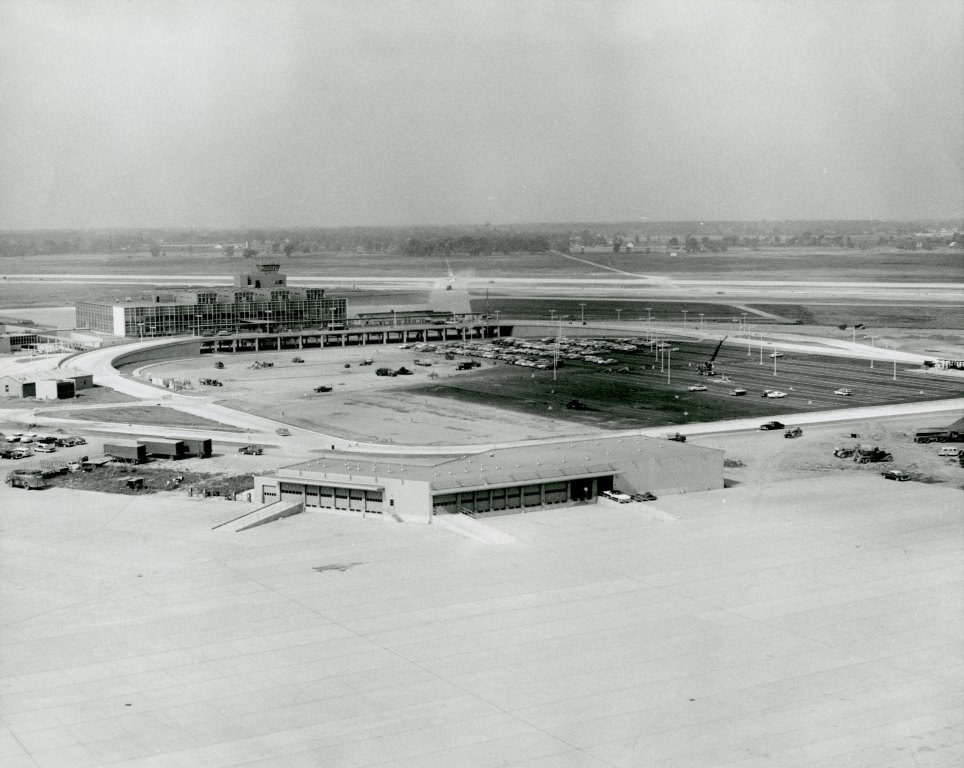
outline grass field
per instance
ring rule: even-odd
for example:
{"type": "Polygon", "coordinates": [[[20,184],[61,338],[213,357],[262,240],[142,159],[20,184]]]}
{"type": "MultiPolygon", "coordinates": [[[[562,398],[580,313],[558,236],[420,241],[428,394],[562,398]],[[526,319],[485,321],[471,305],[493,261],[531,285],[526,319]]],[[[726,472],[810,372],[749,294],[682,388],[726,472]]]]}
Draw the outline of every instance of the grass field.
{"type": "Polygon", "coordinates": [[[312,275],[391,277],[420,276],[446,277],[450,268],[456,276],[543,276],[568,277],[613,275],[613,271],[633,274],[669,276],[685,279],[847,281],[937,282],[961,282],[964,254],[961,250],[903,251],[890,249],[858,250],[799,248],[760,249],[735,249],[723,254],[661,254],[596,252],[585,254],[574,253],[571,259],[556,253],[429,256],[420,257],[395,254],[294,254],[290,257],[262,253],[254,259],[227,258],[214,251],[173,254],[156,258],[146,254],[62,254],[49,256],[9,257],[0,260],[0,273],[7,275],[30,274],[82,274],[111,273],[145,275],[182,274],[220,274],[228,277],[261,261],[277,260],[291,276],[312,275]]]}
{"type": "Polygon", "coordinates": [[[88,410],[74,409],[62,409],[37,412],[38,415],[91,421],[177,427],[202,429],[206,428],[224,431],[242,431],[236,428],[214,421],[161,406],[141,406],[137,407],[121,407],[109,409],[92,409],[88,410]]]}
{"type": "Polygon", "coordinates": [[[868,361],[789,354],[777,359],[775,376],[773,360],[765,354],[761,365],[757,346],[747,355],[747,345],[727,342],[717,359],[717,369],[727,375],[731,383],[716,383],[697,374],[697,365],[710,357],[714,344],[675,342],[680,351],[671,354],[671,371],[662,371],[654,353],[611,353],[620,363],[605,367],[579,361],[566,361],[554,380],[551,372],[505,365],[477,370],[469,375],[411,388],[412,392],[543,415],[610,429],[639,428],[758,416],[764,420],[772,415],[957,397],[962,394],[961,382],[897,366],[897,381],[892,381],[893,366],[879,362],[871,369],[868,361]],[[788,393],[785,399],[761,398],[763,389],[776,389],[788,393]],[[569,410],[564,406],[571,398],[584,402],[591,410],[569,410]],[[855,394],[846,397],[832,394],[836,388],[849,387],[855,394]],[[689,392],[687,386],[701,383],[709,388],[704,392],[689,392]],[[747,396],[733,396],[728,393],[737,386],[748,390],[747,396]]]}

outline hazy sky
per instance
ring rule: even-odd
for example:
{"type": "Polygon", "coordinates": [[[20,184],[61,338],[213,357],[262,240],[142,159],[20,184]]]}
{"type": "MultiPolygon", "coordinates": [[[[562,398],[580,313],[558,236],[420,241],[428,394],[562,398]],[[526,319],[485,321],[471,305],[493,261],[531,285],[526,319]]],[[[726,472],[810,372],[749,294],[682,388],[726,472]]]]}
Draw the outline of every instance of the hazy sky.
{"type": "Polygon", "coordinates": [[[674,0],[670,2],[380,1],[159,0],[0,0],[0,229],[123,226],[278,226],[666,219],[903,218],[960,216],[964,207],[964,22],[961,0],[674,0]]]}

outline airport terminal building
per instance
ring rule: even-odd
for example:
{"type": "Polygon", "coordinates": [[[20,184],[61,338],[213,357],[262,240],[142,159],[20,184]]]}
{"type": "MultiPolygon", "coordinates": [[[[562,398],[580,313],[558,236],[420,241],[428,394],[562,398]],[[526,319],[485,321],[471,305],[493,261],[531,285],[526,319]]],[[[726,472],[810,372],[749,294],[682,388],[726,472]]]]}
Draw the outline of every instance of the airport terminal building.
{"type": "Polygon", "coordinates": [[[154,292],[149,300],[114,303],[80,302],[76,303],[76,325],[90,330],[121,337],[145,338],[179,335],[210,335],[248,331],[269,332],[281,329],[293,330],[336,326],[340,327],[346,319],[346,299],[326,297],[324,288],[292,288],[287,285],[287,276],[279,271],[279,264],[261,264],[253,271],[236,274],[232,290],[197,290],[170,292],[154,292]]]}
{"type": "Polygon", "coordinates": [[[459,457],[387,456],[361,457],[332,451],[320,458],[255,477],[252,500],[266,504],[277,502],[302,503],[306,511],[313,509],[376,514],[392,514],[407,522],[430,522],[433,514],[464,513],[473,515],[500,514],[591,502],[603,491],[682,493],[723,488],[723,451],[656,438],[631,436],[572,439],[484,451],[459,457]]]}

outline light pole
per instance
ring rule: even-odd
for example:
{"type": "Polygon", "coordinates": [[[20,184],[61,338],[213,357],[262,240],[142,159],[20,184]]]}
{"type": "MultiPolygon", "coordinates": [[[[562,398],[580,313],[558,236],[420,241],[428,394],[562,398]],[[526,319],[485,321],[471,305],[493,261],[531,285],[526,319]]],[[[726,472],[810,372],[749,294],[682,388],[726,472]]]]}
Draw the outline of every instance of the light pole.
{"type": "Polygon", "coordinates": [[[776,349],[773,354],[773,375],[776,376],[777,374],[777,354],[776,349]]]}
{"type": "Polygon", "coordinates": [[[550,309],[549,311],[550,317],[550,323],[554,322],[554,320],[555,310],[550,309]]]}
{"type": "Polygon", "coordinates": [[[584,326],[585,324],[585,308],[586,304],[584,303],[580,303],[579,305],[581,309],[581,322],[584,326]]]}
{"type": "Polygon", "coordinates": [[[646,307],[647,313],[648,313],[647,320],[647,338],[652,341],[651,318],[651,307],[646,307]]]}
{"type": "Polygon", "coordinates": [[[700,322],[700,327],[699,325],[700,332],[702,335],[704,328],[703,321],[705,313],[697,313],[699,314],[700,322]]]}
{"type": "Polygon", "coordinates": [[[620,321],[620,316],[622,309],[618,307],[615,311],[617,318],[617,323],[621,322],[620,321]]]}
{"type": "Polygon", "coordinates": [[[554,348],[553,367],[553,381],[557,381],[557,372],[561,338],[561,317],[560,319],[557,332],[556,344],[554,348]]]}
{"type": "Polygon", "coordinates": [[[759,358],[759,364],[762,365],[763,363],[763,333],[758,334],[760,342],[759,358]]]}
{"type": "Polygon", "coordinates": [[[667,375],[667,384],[671,383],[671,356],[672,348],[671,346],[667,348],[668,357],[667,355],[667,369],[666,367],[667,375]]]}
{"type": "Polygon", "coordinates": [[[682,310],[683,318],[683,324],[685,325],[687,321],[688,310],[682,310]]]}
{"type": "Polygon", "coordinates": [[[397,327],[397,313],[395,308],[393,308],[392,311],[393,321],[392,326],[393,324],[393,328],[397,327]]]}
{"type": "Polygon", "coordinates": [[[747,332],[746,320],[747,314],[742,312],[742,316],[743,320],[742,321],[744,334],[745,333],[747,332]]]}
{"type": "MultiPolygon", "coordinates": [[[[896,382],[897,374],[897,360],[895,355],[893,362],[893,373],[892,380],[896,382]]],[[[897,349],[896,344],[892,348],[896,354],[897,349]]]]}
{"type": "Polygon", "coordinates": [[[651,322],[651,314],[652,310],[651,307],[646,307],[647,313],[648,313],[647,322],[651,322]]]}
{"type": "Polygon", "coordinates": [[[870,368],[873,369],[874,367],[875,343],[876,336],[870,336],[872,349],[870,368]]]}
{"type": "Polygon", "coordinates": [[[497,333],[497,337],[501,338],[501,327],[499,323],[500,310],[494,311],[496,319],[497,333]]]}
{"type": "Polygon", "coordinates": [[[752,352],[751,349],[752,339],[752,335],[747,327],[747,335],[746,335],[748,346],[747,356],[751,356],[752,352]]]}

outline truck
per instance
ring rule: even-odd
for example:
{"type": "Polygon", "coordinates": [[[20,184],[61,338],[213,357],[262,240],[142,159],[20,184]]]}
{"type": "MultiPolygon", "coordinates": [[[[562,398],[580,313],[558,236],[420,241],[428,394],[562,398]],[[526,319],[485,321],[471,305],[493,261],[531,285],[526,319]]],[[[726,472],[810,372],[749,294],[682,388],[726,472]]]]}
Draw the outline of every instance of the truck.
{"type": "Polygon", "coordinates": [[[104,444],[103,449],[104,455],[116,461],[139,464],[147,461],[147,449],[145,445],[137,441],[131,440],[116,440],[104,444]]]}
{"type": "Polygon", "coordinates": [[[678,432],[674,432],[665,436],[667,440],[676,441],[676,442],[685,443],[687,439],[685,435],[678,432]]]}
{"type": "Polygon", "coordinates": [[[785,430],[784,435],[785,438],[794,438],[799,437],[803,435],[803,431],[800,427],[796,426],[797,427],[791,427],[785,430]]]}
{"type": "Polygon", "coordinates": [[[924,428],[916,431],[914,438],[914,443],[949,442],[960,442],[964,441],[964,430],[960,431],[950,428],[924,428]]]}
{"type": "Polygon", "coordinates": [[[178,459],[187,455],[187,448],[182,440],[155,438],[138,440],[137,442],[145,447],[147,456],[159,458],[174,459],[178,459]]]}
{"type": "Polygon", "coordinates": [[[892,454],[888,453],[876,446],[871,446],[862,444],[856,447],[853,457],[853,461],[859,464],[883,462],[893,461],[892,454]]]}
{"type": "Polygon", "coordinates": [[[29,490],[34,490],[43,489],[47,487],[46,481],[42,473],[38,471],[24,470],[13,470],[8,476],[6,480],[7,484],[14,488],[21,488],[29,490]]]}

